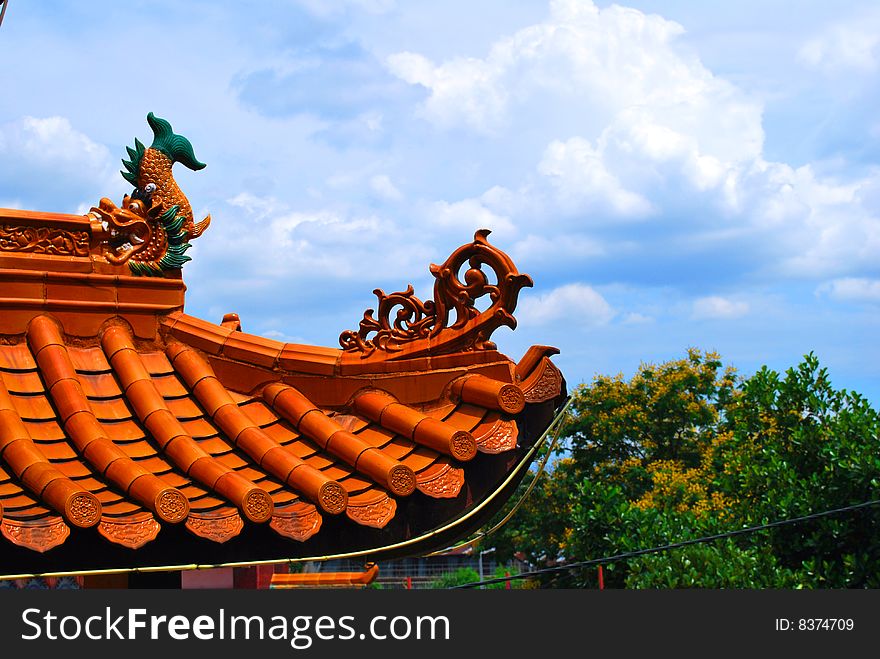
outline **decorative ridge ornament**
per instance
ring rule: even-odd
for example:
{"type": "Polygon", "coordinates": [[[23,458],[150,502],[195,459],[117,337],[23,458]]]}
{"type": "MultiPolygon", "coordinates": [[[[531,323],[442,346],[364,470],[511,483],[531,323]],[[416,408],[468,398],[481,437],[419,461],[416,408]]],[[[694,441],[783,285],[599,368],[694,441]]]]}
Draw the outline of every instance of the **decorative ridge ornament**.
{"type": "Polygon", "coordinates": [[[118,265],[128,263],[132,275],[163,276],[166,271],[179,269],[191,258],[184,254],[190,246],[189,240],[200,236],[210,224],[210,215],[195,224],[191,204],[174,179],[172,169],[173,163],[178,162],[193,170],[203,169],[206,165],[196,159],[191,143],[187,138],[174,133],[170,123],[149,112],[147,120],[155,136],[150,147],[146,147],[136,138],[134,148],[126,147],[129,159],[122,161],[125,168],[120,174],[135,187],[131,195],[125,195],[121,207],[117,207],[110,199],[104,198],[90,212],[99,219],[107,232],[104,256],[109,262],[118,265]]]}
{"type": "Polygon", "coordinates": [[[373,290],[378,299],[377,318],[373,309],[367,309],[357,331],[347,330],[340,335],[339,342],[345,352],[360,353],[360,359],[366,359],[377,353],[381,359],[418,357],[422,355],[496,349],[495,344],[488,339],[499,326],[517,327],[513,314],[520,290],[534,285],[530,276],[520,273],[509,256],[488,242],[489,229],[480,229],[475,233],[474,241],[456,249],[442,265],[431,264],[430,270],[435,279],[433,300],[423,301],[416,297],[410,284],[405,291],[386,294],[380,289],[373,290]],[[490,304],[484,312],[476,307],[477,300],[488,295],[490,304]],[[482,268],[485,264],[493,271],[497,282],[492,284],[482,268]],[[465,263],[469,266],[460,279],[460,273],[465,263]]]}

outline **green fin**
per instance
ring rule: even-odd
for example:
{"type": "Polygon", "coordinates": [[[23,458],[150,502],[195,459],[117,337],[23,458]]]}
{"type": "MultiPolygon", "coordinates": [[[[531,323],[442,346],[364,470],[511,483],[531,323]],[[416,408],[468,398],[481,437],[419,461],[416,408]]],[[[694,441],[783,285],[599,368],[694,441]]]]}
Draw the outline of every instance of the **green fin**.
{"type": "Polygon", "coordinates": [[[146,149],[142,143],[136,137],[135,142],[135,148],[125,147],[130,160],[121,160],[127,171],[119,171],[124,179],[129,182],[132,186],[137,187],[137,179],[141,161],[146,149]]]}
{"type": "Polygon", "coordinates": [[[185,137],[174,133],[170,124],[167,120],[156,117],[151,111],[147,116],[147,120],[154,133],[154,139],[150,147],[160,151],[170,158],[174,162],[179,162],[193,170],[199,170],[207,166],[196,159],[191,142],[185,137]]]}

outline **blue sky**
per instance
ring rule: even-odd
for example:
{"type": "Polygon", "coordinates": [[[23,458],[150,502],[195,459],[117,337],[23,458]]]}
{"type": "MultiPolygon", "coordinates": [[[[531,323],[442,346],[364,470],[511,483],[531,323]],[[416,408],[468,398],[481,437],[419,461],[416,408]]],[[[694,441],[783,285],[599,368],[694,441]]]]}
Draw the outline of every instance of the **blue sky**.
{"type": "Polygon", "coordinates": [[[572,385],[601,373],[632,373],[640,362],[680,358],[689,346],[715,350],[745,375],[764,364],[783,370],[814,350],[838,387],[857,390],[880,404],[880,140],[880,77],[880,9],[875,2],[767,2],[634,1],[621,5],[583,0],[499,0],[430,2],[426,0],[38,2],[12,1],[0,32],[0,206],[83,213],[104,195],[118,200],[129,189],[118,172],[126,144],[151,138],[144,116],[152,110],[189,138],[206,170],[176,172],[199,217],[212,213],[211,229],[195,243],[185,270],[188,312],[216,322],[229,310],[240,313],[246,331],[283,340],[333,346],[373,303],[372,289],[401,290],[410,282],[423,297],[430,297],[429,263],[440,262],[482,226],[536,283],[522,292],[516,332],[502,328],[493,336],[502,351],[517,360],[532,342],[559,346],[558,362],[572,385]]]}

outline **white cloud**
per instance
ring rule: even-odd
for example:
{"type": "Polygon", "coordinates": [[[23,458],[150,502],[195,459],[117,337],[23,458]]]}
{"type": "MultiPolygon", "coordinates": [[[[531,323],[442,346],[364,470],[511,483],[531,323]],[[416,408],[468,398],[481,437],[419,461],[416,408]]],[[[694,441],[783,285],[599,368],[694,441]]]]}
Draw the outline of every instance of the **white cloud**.
{"type": "Polygon", "coordinates": [[[872,266],[880,249],[880,218],[870,203],[871,191],[880,188],[880,171],[874,171],[863,178],[840,182],[818,178],[810,165],[795,169],[790,176],[791,193],[805,210],[785,225],[786,233],[777,238],[789,247],[789,252],[781,261],[781,269],[789,274],[817,277],[844,274],[872,266]]]}
{"type": "Polygon", "coordinates": [[[418,85],[429,88],[433,87],[437,82],[434,65],[429,59],[419,54],[410,52],[401,52],[388,56],[387,65],[392,73],[409,84],[418,85]]]}
{"type": "Polygon", "coordinates": [[[880,13],[875,13],[860,17],[857,21],[845,21],[829,26],[825,31],[804,43],[798,53],[800,59],[809,66],[829,72],[839,71],[847,69],[870,73],[877,69],[878,44],[880,46],[880,13]]]}
{"type": "Polygon", "coordinates": [[[389,56],[387,62],[389,70],[407,83],[420,85],[431,90],[432,94],[422,109],[424,116],[439,125],[449,127],[461,122],[482,132],[494,132],[496,127],[502,122],[508,101],[508,92],[496,81],[491,64],[475,59],[457,59],[438,67],[425,57],[416,53],[404,52],[389,56]]]}
{"type": "Polygon", "coordinates": [[[248,216],[258,220],[262,220],[270,218],[283,210],[284,206],[279,200],[273,197],[261,197],[248,192],[242,192],[227,200],[227,203],[236,208],[242,209],[248,216]]]}
{"type": "MultiPolygon", "coordinates": [[[[423,87],[428,93],[419,108],[422,117],[443,129],[465,129],[477,133],[482,144],[528,143],[534,166],[521,172],[519,182],[493,180],[475,199],[441,201],[440,225],[451,227],[462,221],[461,212],[499,215],[521,232],[537,220],[549,234],[564,232],[567,241],[600,243],[600,250],[610,251],[613,246],[586,232],[618,226],[622,218],[651,220],[652,225],[668,226],[670,240],[688,227],[684,240],[703,249],[725,249],[734,238],[747,263],[751,244],[762,254],[761,274],[802,278],[843,276],[863,269],[880,249],[880,221],[863,190],[880,188],[880,172],[836,179],[808,164],[794,166],[765,158],[762,102],[712,72],[678,41],[684,27],[663,17],[616,6],[601,8],[586,0],[552,1],[548,18],[496,40],[482,57],[430,58],[413,51],[395,53],[386,60],[389,70],[407,83],[423,87]]],[[[871,53],[880,34],[880,12],[877,21],[851,24],[834,39],[848,39],[853,53],[871,53]]],[[[822,57],[830,57],[833,39],[821,46],[822,57]]],[[[646,254],[656,247],[634,238],[646,254]]]]}
{"type": "Polygon", "coordinates": [[[651,210],[651,205],[645,198],[624,188],[616,177],[608,172],[602,160],[602,155],[596,151],[588,141],[579,137],[574,137],[565,142],[557,141],[550,142],[538,167],[539,173],[548,178],[557,193],[556,198],[562,207],[570,211],[583,209],[595,205],[608,207],[615,215],[626,216],[638,216],[648,214],[651,210]]]}
{"type": "Polygon", "coordinates": [[[117,160],[112,157],[108,149],[74,128],[67,118],[58,116],[40,118],[26,116],[16,121],[0,125],[0,177],[4,188],[13,191],[21,203],[34,206],[40,210],[65,210],[73,213],[78,205],[95,205],[101,196],[109,196],[124,189],[115,164],[117,160]],[[51,208],[44,206],[54,198],[79,199],[67,209],[51,208]]]}
{"type": "Polygon", "coordinates": [[[73,129],[67,118],[56,116],[44,118],[25,117],[18,121],[6,126],[0,139],[0,149],[7,153],[14,150],[15,154],[31,161],[54,164],[73,161],[85,166],[104,165],[109,154],[106,148],[96,144],[83,134],[73,129]]]}
{"type": "Polygon", "coordinates": [[[412,51],[394,54],[387,59],[388,69],[404,81],[423,86],[431,93],[420,108],[424,117],[442,127],[465,126],[482,133],[496,135],[519,116],[533,117],[536,113],[567,118],[569,110],[588,131],[580,135],[593,139],[623,108],[646,107],[658,121],[682,132],[698,131],[707,143],[738,152],[759,149],[763,139],[760,123],[760,108],[725,80],[714,77],[697,59],[679,52],[674,40],[684,29],[673,21],[614,5],[600,10],[591,1],[552,1],[549,19],[494,42],[485,58],[454,58],[438,64],[412,51]]]}
{"type": "Polygon", "coordinates": [[[863,278],[841,278],[824,283],[817,288],[817,294],[826,295],[839,301],[880,303],[880,280],[863,278]]]}
{"type": "Polygon", "coordinates": [[[700,298],[694,301],[692,315],[693,319],[733,319],[741,317],[747,314],[749,310],[749,304],[743,301],[737,301],[727,298],[719,296],[709,296],[700,298]]]}
{"type": "Polygon", "coordinates": [[[292,209],[285,203],[273,197],[262,197],[246,192],[228,199],[229,212],[216,213],[227,221],[211,224],[212,241],[204,245],[206,250],[200,257],[203,266],[215,268],[224,261],[230,263],[223,273],[231,278],[253,279],[302,277],[306,278],[351,279],[363,276],[365,263],[369,263],[375,277],[393,276],[403,278],[412,276],[411,268],[417,273],[425,270],[428,258],[422,246],[407,244],[406,235],[387,217],[346,208],[324,207],[311,210],[292,209]],[[401,241],[387,241],[388,234],[402,237],[401,241]],[[416,271],[413,259],[423,258],[416,271]],[[259,255],[259,258],[246,258],[245,255],[259,255]]]}
{"type": "Polygon", "coordinates": [[[393,183],[388,175],[382,174],[371,177],[370,182],[370,188],[379,198],[389,201],[400,201],[403,197],[402,193],[393,183]]]}
{"type": "Polygon", "coordinates": [[[663,178],[681,178],[697,192],[721,187],[735,170],[737,163],[749,160],[760,152],[759,143],[743,148],[739,145],[724,144],[701,133],[695,126],[673,127],[644,108],[629,108],[622,110],[602,134],[599,141],[603,158],[613,163],[630,180],[639,182],[641,186],[649,188],[663,178]]]}
{"type": "Polygon", "coordinates": [[[428,206],[425,210],[425,219],[431,226],[445,230],[452,229],[465,232],[471,235],[477,230],[484,228],[497,232],[516,232],[510,218],[495,213],[487,207],[478,199],[466,199],[457,202],[437,201],[428,206]]]}
{"type": "Polygon", "coordinates": [[[675,41],[684,29],[673,21],[616,6],[600,9],[589,1],[553,1],[549,18],[495,41],[484,58],[454,58],[437,63],[416,52],[397,53],[386,60],[390,71],[408,83],[425,87],[430,93],[421,106],[421,115],[443,128],[465,127],[496,139],[516,139],[524,133],[542,152],[534,166],[515,187],[495,185],[478,198],[483,207],[520,227],[539,218],[549,230],[560,229],[570,233],[628,218],[656,218],[660,223],[685,213],[709,232],[732,228],[734,216],[754,233],[763,233],[773,223],[786,228],[811,216],[804,186],[795,191],[791,167],[763,160],[762,105],[727,81],[714,75],[675,41]]]}
{"type": "Polygon", "coordinates": [[[608,324],[615,315],[615,311],[599,292],[590,286],[580,283],[573,283],[559,287],[544,295],[535,297],[523,294],[516,316],[522,323],[530,325],[545,325],[560,322],[570,323],[574,326],[596,326],[608,324]]]}
{"type": "MultiPolygon", "coordinates": [[[[262,336],[282,342],[286,343],[303,344],[308,344],[308,339],[300,336],[288,334],[278,330],[270,329],[261,331],[262,336]]],[[[264,321],[269,325],[274,324],[278,324],[280,321],[276,319],[269,318],[264,321]]]]}

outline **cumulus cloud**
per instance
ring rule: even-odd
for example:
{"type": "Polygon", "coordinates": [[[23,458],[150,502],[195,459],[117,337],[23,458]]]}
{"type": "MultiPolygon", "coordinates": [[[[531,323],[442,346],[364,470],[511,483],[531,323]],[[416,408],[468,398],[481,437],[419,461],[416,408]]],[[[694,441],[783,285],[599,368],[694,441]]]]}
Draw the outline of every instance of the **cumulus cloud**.
{"type": "Polygon", "coordinates": [[[209,280],[211,285],[194,288],[187,302],[215,317],[223,316],[232,301],[243,317],[256,317],[259,323],[250,329],[258,333],[281,332],[275,336],[297,336],[305,342],[333,346],[340,330],[356,325],[365,308],[376,304],[372,289],[403,290],[410,282],[422,290],[430,278],[428,265],[437,258],[432,249],[415,238],[415,231],[397,225],[387,214],[338,203],[295,205],[277,197],[258,195],[248,191],[233,196],[211,209],[216,221],[211,226],[210,240],[197,240],[198,257],[186,266],[187,281],[209,280]]]}
{"type": "Polygon", "coordinates": [[[758,149],[763,139],[760,124],[760,107],[723,79],[716,78],[695,58],[684,56],[676,49],[675,40],[683,31],[681,24],[615,5],[599,10],[591,1],[555,0],[547,21],[527,27],[494,43],[486,58],[454,58],[438,64],[418,53],[404,52],[391,55],[387,60],[389,70],[407,83],[423,86],[430,94],[421,107],[424,118],[444,127],[463,125],[476,131],[492,134],[511,123],[514,113],[541,111],[550,114],[565,107],[580,115],[580,123],[596,133],[622,109],[637,106],[651,108],[661,120],[678,129],[691,127],[706,133],[706,138],[734,150],[758,149]]]}
{"type": "Polygon", "coordinates": [[[608,324],[615,315],[615,311],[602,295],[589,285],[578,283],[562,285],[546,294],[535,297],[526,295],[522,300],[517,311],[517,316],[523,323],[531,325],[543,325],[563,322],[578,326],[596,326],[608,324]]]}
{"type": "Polygon", "coordinates": [[[628,253],[647,256],[658,249],[686,251],[692,263],[715,260],[719,250],[726,250],[729,266],[741,275],[749,274],[760,261],[761,276],[827,277],[855,272],[869,264],[880,245],[880,222],[865,191],[879,187],[880,172],[870,171],[857,178],[820,173],[809,163],[796,166],[765,157],[762,102],[712,72],[678,42],[684,27],[665,18],[614,5],[600,9],[590,1],[560,0],[551,3],[548,18],[495,41],[484,57],[460,57],[437,61],[413,51],[395,53],[386,60],[389,72],[426,92],[418,112],[441,130],[470,130],[502,159],[505,144],[526,140],[534,160],[514,184],[489,186],[482,195],[441,202],[443,209],[466,208],[506,218],[517,230],[538,219],[547,232],[566,234],[566,240],[597,241],[591,230],[618,231],[605,239],[622,245],[621,232],[638,230],[621,219],[640,220],[657,228],[648,242],[631,232],[627,240],[638,247],[628,253]]]}
{"type": "Polygon", "coordinates": [[[651,204],[641,195],[624,189],[619,180],[607,170],[601,156],[586,139],[575,137],[563,142],[556,140],[549,144],[538,167],[539,173],[548,178],[556,192],[556,197],[561,206],[571,211],[593,206],[606,206],[614,215],[629,216],[645,215],[651,211],[651,204]]]}
{"type": "Polygon", "coordinates": [[[780,240],[792,248],[780,263],[786,273],[804,277],[838,275],[873,267],[880,245],[880,218],[867,199],[871,191],[880,187],[880,172],[874,171],[863,177],[845,181],[823,180],[816,176],[811,166],[807,165],[792,171],[790,179],[792,194],[805,209],[796,222],[785,225],[791,234],[780,236],[780,240]]]}
{"type": "Polygon", "coordinates": [[[710,320],[719,319],[733,319],[741,317],[745,315],[749,312],[749,304],[743,301],[738,301],[719,296],[709,296],[696,299],[693,304],[692,318],[697,319],[706,319],[710,320]]]}
{"type": "Polygon", "coordinates": [[[198,266],[194,263],[187,266],[209,269],[232,281],[263,282],[257,285],[290,287],[299,291],[309,288],[312,295],[316,283],[329,282],[357,284],[368,291],[377,285],[404,287],[415,277],[428,277],[428,266],[436,257],[431,246],[417,239],[418,231],[398,225],[385,214],[342,205],[328,205],[311,208],[292,207],[289,203],[270,196],[260,196],[245,192],[226,200],[225,205],[214,211],[224,221],[211,224],[212,239],[203,243],[198,266]],[[368,273],[368,284],[362,284],[368,273]]]}
{"type": "Polygon", "coordinates": [[[497,139],[524,134],[536,142],[546,134],[540,159],[516,192],[523,207],[540,208],[546,218],[575,213],[621,217],[640,217],[663,212],[667,199],[679,200],[678,180],[696,192],[713,191],[719,203],[733,204],[741,193],[743,173],[761,155],[764,137],[761,121],[761,104],[722,78],[716,76],[676,44],[683,26],[664,18],[617,6],[600,9],[589,1],[559,0],[551,3],[549,18],[495,41],[485,58],[454,58],[437,64],[418,52],[399,52],[387,58],[388,69],[402,80],[429,92],[420,109],[422,117],[442,128],[463,128],[497,139]]]}
{"type": "Polygon", "coordinates": [[[508,99],[507,91],[494,80],[491,67],[485,62],[473,59],[457,60],[438,67],[420,54],[404,52],[391,55],[388,59],[388,66],[390,71],[409,84],[420,85],[431,90],[431,96],[423,108],[424,115],[429,119],[443,126],[451,126],[461,122],[482,132],[493,132],[495,126],[502,121],[508,99]]]}
{"type": "Polygon", "coordinates": [[[531,261],[582,263],[587,259],[599,257],[606,254],[607,247],[601,242],[582,235],[576,235],[568,237],[564,240],[560,240],[553,236],[541,234],[529,234],[512,245],[508,251],[518,263],[525,263],[531,261]]]}
{"type": "Polygon", "coordinates": [[[17,204],[43,210],[74,212],[81,204],[95,205],[100,197],[125,188],[115,166],[118,162],[104,145],[95,142],[85,134],[74,128],[67,118],[58,116],[38,117],[27,116],[0,126],[0,179],[5,194],[13,194],[17,204]],[[67,208],[57,208],[52,201],[59,198],[81,200],[67,208]]]}
{"type": "Polygon", "coordinates": [[[279,200],[273,197],[264,197],[245,191],[238,194],[227,200],[230,205],[243,211],[247,216],[260,220],[268,218],[282,211],[284,206],[279,200]]]}

